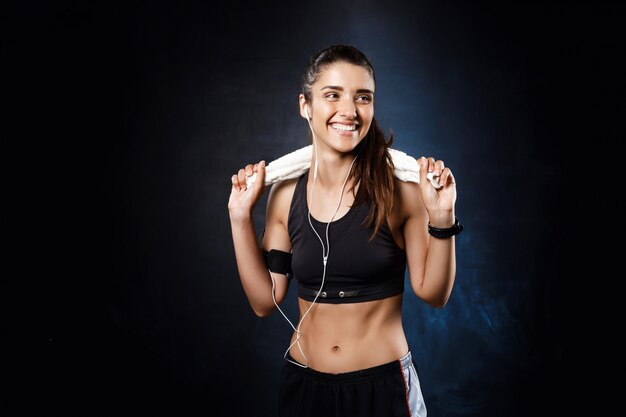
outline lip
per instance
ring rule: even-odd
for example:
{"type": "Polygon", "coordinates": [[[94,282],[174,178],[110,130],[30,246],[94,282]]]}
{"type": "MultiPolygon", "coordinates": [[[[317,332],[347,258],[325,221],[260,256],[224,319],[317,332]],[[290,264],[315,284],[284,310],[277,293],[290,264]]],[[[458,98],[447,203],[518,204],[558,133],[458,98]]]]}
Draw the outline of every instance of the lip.
{"type": "Polygon", "coordinates": [[[349,123],[351,122],[330,121],[332,122],[329,122],[329,125],[336,124],[340,124],[349,126],[353,126],[353,125],[357,127],[358,129],[359,123],[355,122],[349,123]]]}
{"type": "Polygon", "coordinates": [[[329,122],[329,127],[337,134],[341,136],[351,137],[353,134],[357,133],[359,128],[359,124],[357,123],[334,122],[330,123],[329,122]],[[346,126],[355,126],[355,129],[350,131],[342,131],[332,128],[332,124],[340,124],[346,126]]]}

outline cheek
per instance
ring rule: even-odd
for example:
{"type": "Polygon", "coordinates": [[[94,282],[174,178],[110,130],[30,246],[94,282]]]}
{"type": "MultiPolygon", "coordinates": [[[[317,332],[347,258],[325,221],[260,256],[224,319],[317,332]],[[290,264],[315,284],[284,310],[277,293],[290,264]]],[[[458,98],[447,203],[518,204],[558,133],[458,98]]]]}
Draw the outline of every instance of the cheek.
{"type": "Polygon", "coordinates": [[[366,129],[363,129],[363,131],[362,136],[365,137],[371,131],[372,127],[371,118],[370,120],[366,126],[366,129]]]}
{"type": "Polygon", "coordinates": [[[372,119],[368,119],[364,124],[365,129],[362,130],[366,131],[369,131],[371,129],[372,123],[372,119]]]}
{"type": "Polygon", "coordinates": [[[360,113],[360,117],[361,117],[363,121],[369,124],[372,120],[374,116],[374,112],[372,108],[367,108],[369,109],[364,110],[360,113]]]}

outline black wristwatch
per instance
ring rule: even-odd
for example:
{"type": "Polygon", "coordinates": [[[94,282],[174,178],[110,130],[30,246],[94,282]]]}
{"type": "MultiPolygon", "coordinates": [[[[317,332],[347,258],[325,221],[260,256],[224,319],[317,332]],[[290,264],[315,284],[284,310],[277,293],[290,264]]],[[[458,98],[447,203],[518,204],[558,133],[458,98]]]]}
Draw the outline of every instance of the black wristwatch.
{"type": "Polygon", "coordinates": [[[460,233],[463,229],[463,225],[459,223],[458,219],[455,215],[455,222],[452,227],[446,228],[439,228],[432,226],[429,222],[428,227],[428,233],[433,237],[442,239],[451,237],[456,235],[460,233]]]}

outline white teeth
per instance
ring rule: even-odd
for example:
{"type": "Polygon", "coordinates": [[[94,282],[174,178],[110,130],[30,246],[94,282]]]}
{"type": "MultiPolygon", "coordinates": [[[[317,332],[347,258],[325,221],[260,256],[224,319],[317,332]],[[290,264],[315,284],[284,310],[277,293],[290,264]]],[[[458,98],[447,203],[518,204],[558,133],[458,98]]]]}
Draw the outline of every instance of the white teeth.
{"type": "Polygon", "coordinates": [[[354,125],[346,125],[340,124],[336,123],[338,124],[332,124],[331,127],[337,130],[348,131],[352,131],[356,129],[356,126],[354,125]]]}

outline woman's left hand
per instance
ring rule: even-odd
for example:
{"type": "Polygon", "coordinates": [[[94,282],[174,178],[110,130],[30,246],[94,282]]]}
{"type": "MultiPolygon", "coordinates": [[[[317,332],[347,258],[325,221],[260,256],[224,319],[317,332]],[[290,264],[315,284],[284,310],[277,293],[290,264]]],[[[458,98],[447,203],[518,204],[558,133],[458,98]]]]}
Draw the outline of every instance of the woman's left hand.
{"type": "Polygon", "coordinates": [[[432,158],[420,157],[417,161],[420,167],[420,182],[419,187],[424,205],[431,219],[440,219],[442,220],[450,218],[454,221],[454,207],[457,195],[455,179],[450,169],[445,166],[443,161],[432,158]],[[437,179],[442,188],[436,189],[427,178],[427,172],[433,172],[437,179]]]}

